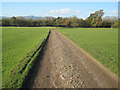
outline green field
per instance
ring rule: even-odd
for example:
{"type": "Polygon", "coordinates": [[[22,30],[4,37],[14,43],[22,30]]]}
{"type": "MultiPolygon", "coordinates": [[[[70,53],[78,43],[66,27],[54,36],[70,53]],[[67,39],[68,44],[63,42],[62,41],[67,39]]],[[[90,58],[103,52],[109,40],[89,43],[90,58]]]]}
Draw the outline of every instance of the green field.
{"type": "Polygon", "coordinates": [[[2,30],[2,36],[3,34],[2,41],[2,56],[3,54],[2,63],[2,68],[3,87],[10,87],[8,88],[15,87],[21,87],[23,81],[25,77],[29,71],[29,67],[30,68],[33,61],[34,61],[35,57],[32,57],[32,55],[37,49],[41,44],[46,37],[47,37],[49,30],[49,28],[25,27],[3,27],[2,30]],[[27,66],[25,70],[23,68],[27,63],[27,66]]]}
{"type": "MultiPolygon", "coordinates": [[[[40,50],[38,52],[37,50],[43,41],[47,36],[50,28],[54,28],[52,27],[3,27],[2,30],[2,68],[3,88],[8,88],[15,87],[19,88],[21,87],[24,80],[34,62],[34,61],[40,50]],[[33,57],[33,53],[36,52],[36,53],[33,57]]],[[[118,69],[117,64],[118,66],[118,31],[117,29],[105,28],[58,28],[58,31],[62,33],[75,43],[80,47],[82,48],[97,60],[111,70],[112,72],[117,73],[118,69]]]]}
{"type": "Polygon", "coordinates": [[[103,64],[113,72],[116,73],[118,73],[118,29],[104,28],[79,28],[73,29],[67,28],[69,29],[63,28],[58,28],[58,31],[65,35],[67,37],[75,43],[80,47],[82,48],[88,53],[95,58],[101,63],[103,64]]]}

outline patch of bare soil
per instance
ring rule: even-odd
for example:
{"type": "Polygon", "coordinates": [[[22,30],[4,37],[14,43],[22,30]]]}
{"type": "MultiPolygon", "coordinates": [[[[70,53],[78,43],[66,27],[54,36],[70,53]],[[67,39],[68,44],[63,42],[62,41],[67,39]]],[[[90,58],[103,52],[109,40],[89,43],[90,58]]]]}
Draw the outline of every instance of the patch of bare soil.
{"type": "Polygon", "coordinates": [[[88,54],[82,49],[75,45],[75,44],[65,37],[60,33],[55,30],[51,30],[51,32],[48,41],[44,47],[42,52],[35,65],[31,71],[25,84],[24,87],[31,88],[116,88],[118,87],[118,83],[117,76],[111,72],[98,62],[92,57],[88,54]]]}

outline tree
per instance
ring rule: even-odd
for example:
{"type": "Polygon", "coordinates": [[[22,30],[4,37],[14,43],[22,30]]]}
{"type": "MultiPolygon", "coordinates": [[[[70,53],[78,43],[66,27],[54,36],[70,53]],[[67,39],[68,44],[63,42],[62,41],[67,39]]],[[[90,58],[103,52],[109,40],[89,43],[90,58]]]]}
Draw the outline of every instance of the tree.
{"type": "Polygon", "coordinates": [[[3,17],[2,22],[2,26],[9,26],[10,24],[10,20],[8,19],[4,19],[3,17]]]}
{"type": "Polygon", "coordinates": [[[0,19],[0,26],[2,26],[2,19],[0,19]]]}
{"type": "Polygon", "coordinates": [[[79,19],[78,23],[80,27],[83,27],[85,22],[85,20],[81,19],[79,19]]]}
{"type": "Polygon", "coordinates": [[[17,17],[15,23],[16,26],[27,26],[27,21],[22,17],[17,17]]]}
{"type": "Polygon", "coordinates": [[[94,17],[91,23],[92,26],[94,27],[98,27],[102,25],[102,18],[99,16],[95,18],[94,17]]]}
{"type": "Polygon", "coordinates": [[[118,20],[116,20],[112,25],[111,27],[114,28],[118,28],[118,20]]]}
{"type": "Polygon", "coordinates": [[[97,17],[102,17],[104,15],[104,11],[102,9],[97,11],[96,10],[95,15],[97,17]]]}
{"type": "Polygon", "coordinates": [[[78,22],[79,24],[79,19],[76,17],[74,15],[71,19],[71,26],[75,28],[78,26],[79,26],[78,22]]]}
{"type": "Polygon", "coordinates": [[[70,24],[70,19],[68,18],[64,18],[63,21],[63,25],[67,28],[70,24]]]}
{"type": "Polygon", "coordinates": [[[86,19],[87,23],[88,21],[90,24],[93,19],[95,14],[91,13],[93,14],[89,14],[91,15],[87,18],[86,19]]]}
{"type": "Polygon", "coordinates": [[[55,25],[58,26],[64,26],[63,22],[64,24],[64,22],[62,18],[63,17],[58,17],[55,21],[55,25]]]}
{"type": "Polygon", "coordinates": [[[94,27],[98,27],[102,25],[102,17],[104,14],[103,10],[99,10],[94,13],[90,14],[90,15],[86,20],[89,24],[90,22],[90,26],[94,27]]]}
{"type": "Polygon", "coordinates": [[[102,23],[102,27],[109,27],[107,28],[111,27],[112,24],[110,19],[105,19],[107,20],[103,20],[102,23]]]}
{"type": "Polygon", "coordinates": [[[11,17],[10,22],[10,23],[12,26],[16,26],[16,17],[11,17]]]}

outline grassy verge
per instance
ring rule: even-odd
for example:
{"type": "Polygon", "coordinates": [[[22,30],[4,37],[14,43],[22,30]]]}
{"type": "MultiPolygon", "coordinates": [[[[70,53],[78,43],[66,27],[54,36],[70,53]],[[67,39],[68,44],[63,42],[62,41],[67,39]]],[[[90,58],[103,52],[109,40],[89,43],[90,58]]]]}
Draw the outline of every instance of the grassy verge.
{"type": "Polygon", "coordinates": [[[21,88],[27,74],[32,66],[34,61],[38,54],[41,49],[40,46],[45,38],[47,37],[48,33],[48,28],[26,28],[28,27],[22,28],[13,28],[6,27],[8,28],[3,28],[3,44],[2,42],[3,48],[3,58],[2,62],[3,70],[2,69],[3,77],[3,88],[21,88]]]}
{"type": "Polygon", "coordinates": [[[69,29],[63,28],[62,29],[58,29],[59,33],[60,32],[70,39],[80,47],[82,48],[92,56],[97,59],[100,63],[104,65],[112,71],[112,72],[117,73],[118,73],[118,31],[117,29],[105,28],[79,28],[73,29],[67,28],[69,29]]]}

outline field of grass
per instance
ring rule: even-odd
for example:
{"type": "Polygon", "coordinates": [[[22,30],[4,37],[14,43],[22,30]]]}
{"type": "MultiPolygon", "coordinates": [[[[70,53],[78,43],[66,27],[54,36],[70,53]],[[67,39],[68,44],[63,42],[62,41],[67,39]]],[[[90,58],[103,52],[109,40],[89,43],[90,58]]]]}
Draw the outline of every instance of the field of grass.
{"type": "Polygon", "coordinates": [[[27,27],[3,27],[2,30],[2,36],[3,34],[2,41],[2,52],[3,56],[2,61],[2,68],[3,87],[9,88],[14,87],[21,87],[23,81],[25,77],[29,71],[29,69],[31,66],[32,65],[29,66],[30,63],[31,65],[35,58],[36,57],[32,57],[33,53],[36,51],[43,41],[47,36],[49,31],[49,27],[47,28],[27,27]],[[26,65],[27,63],[27,67],[26,65]]]}
{"type": "Polygon", "coordinates": [[[62,29],[58,29],[58,31],[65,35],[67,37],[75,43],[80,47],[82,48],[92,56],[98,60],[99,62],[103,64],[113,72],[116,73],[118,73],[118,31],[117,29],[105,28],[78,28],[74,29],[66,28],[68,29],[64,28],[60,28],[62,29]]]}
{"type": "MultiPolygon", "coordinates": [[[[47,36],[49,31],[49,28],[54,28],[52,27],[3,27],[2,30],[2,72],[3,80],[2,78],[3,89],[4,87],[7,88],[16,87],[20,88],[22,85],[26,76],[34,62],[34,61],[40,50],[38,52],[37,50],[43,41],[47,36]],[[32,54],[36,53],[35,54],[35,55],[32,54]]],[[[73,29],[69,28],[58,28],[58,31],[62,33],[70,39],[80,47],[82,48],[92,56],[98,60],[99,62],[103,64],[111,70],[112,72],[117,73],[118,69],[117,64],[118,66],[118,31],[117,29],[99,28],[77,28],[73,29]]]]}

